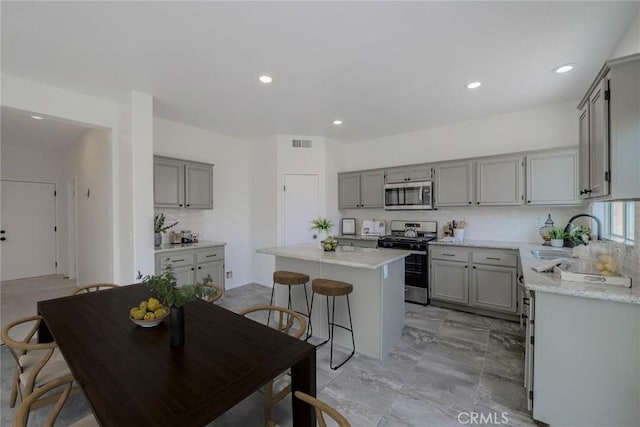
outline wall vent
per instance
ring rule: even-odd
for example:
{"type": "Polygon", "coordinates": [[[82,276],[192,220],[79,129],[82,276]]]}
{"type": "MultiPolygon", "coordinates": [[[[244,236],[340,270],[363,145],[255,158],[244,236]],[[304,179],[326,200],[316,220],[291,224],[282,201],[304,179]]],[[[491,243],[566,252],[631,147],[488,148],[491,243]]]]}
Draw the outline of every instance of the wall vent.
{"type": "Polygon", "coordinates": [[[297,139],[293,139],[292,142],[292,148],[311,148],[312,146],[312,140],[297,139]]]}

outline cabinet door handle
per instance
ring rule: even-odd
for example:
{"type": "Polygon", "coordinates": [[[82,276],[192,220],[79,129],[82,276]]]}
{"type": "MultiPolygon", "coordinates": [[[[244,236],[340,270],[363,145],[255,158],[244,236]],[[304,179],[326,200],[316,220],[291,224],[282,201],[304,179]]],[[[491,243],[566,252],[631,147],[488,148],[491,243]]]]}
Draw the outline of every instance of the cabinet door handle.
{"type": "Polygon", "coordinates": [[[210,255],[206,255],[206,258],[214,257],[218,255],[217,254],[214,254],[210,255]]]}
{"type": "Polygon", "coordinates": [[[488,260],[499,260],[497,261],[501,260],[501,258],[495,257],[484,257],[488,260]]]}
{"type": "Polygon", "coordinates": [[[200,266],[198,266],[198,270],[201,270],[203,268],[200,266]]]}
{"type": "Polygon", "coordinates": [[[470,201],[468,201],[468,204],[472,204],[472,202],[470,201]]]}
{"type": "Polygon", "coordinates": [[[171,260],[171,262],[182,262],[186,260],[184,259],[179,259],[175,260],[171,260]]]}
{"type": "Polygon", "coordinates": [[[179,204],[179,207],[182,207],[183,205],[184,204],[179,204]]]}
{"type": "Polygon", "coordinates": [[[474,269],[476,269],[476,266],[471,267],[474,269]]]}
{"type": "Polygon", "coordinates": [[[192,266],[190,270],[193,271],[194,271],[194,268],[192,266]]]}
{"type": "Polygon", "coordinates": [[[187,207],[191,206],[189,205],[191,204],[186,204],[187,207]]]}
{"type": "Polygon", "coordinates": [[[468,268],[468,265],[465,265],[465,269],[468,268]]]}
{"type": "Polygon", "coordinates": [[[0,241],[6,241],[6,238],[4,237],[0,237],[0,241]]]}
{"type": "Polygon", "coordinates": [[[476,202],[477,205],[480,205],[480,202],[476,202]]]}
{"type": "Polygon", "coordinates": [[[444,253],[441,255],[446,256],[452,256],[452,257],[456,255],[454,254],[444,253]]]}

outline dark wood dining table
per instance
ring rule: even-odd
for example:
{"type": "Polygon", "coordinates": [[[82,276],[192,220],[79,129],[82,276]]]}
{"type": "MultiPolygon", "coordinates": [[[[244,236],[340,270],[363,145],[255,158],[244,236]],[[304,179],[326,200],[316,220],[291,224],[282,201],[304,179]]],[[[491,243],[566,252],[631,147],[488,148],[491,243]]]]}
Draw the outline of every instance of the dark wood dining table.
{"type": "MultiPolygon", "coordinates": [[[[128,317],[129,309],[151,295],[145,285],[137,284],[113,289],[38,302],[38,311],[44,320],[38,335],[41,342],[54,339],[102,426],[203,426],[218,417],[282,372],[291,367],[292,388],[316,396],[316,352],[314,346],[203,300],[198,300],[185,305],[185,344],[179,347],[171,347],[169,340],[169,315],[158,327],[146,328],[135,325],[128,317]]],[[[292,397],[293,426],[315,426],[315,419],[312,407],[292,397]]]]}

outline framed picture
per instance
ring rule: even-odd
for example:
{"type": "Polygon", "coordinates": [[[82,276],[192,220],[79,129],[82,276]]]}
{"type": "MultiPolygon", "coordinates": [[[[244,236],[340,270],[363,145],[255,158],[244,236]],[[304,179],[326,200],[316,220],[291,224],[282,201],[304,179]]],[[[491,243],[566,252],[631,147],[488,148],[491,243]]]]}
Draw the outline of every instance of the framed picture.
{"type": "Polygon", "coordinates": [[[355,235],[356,233],[356,219],[354,218],[342,218],[341,229],[341,234],[344,235],[355,235]]]}

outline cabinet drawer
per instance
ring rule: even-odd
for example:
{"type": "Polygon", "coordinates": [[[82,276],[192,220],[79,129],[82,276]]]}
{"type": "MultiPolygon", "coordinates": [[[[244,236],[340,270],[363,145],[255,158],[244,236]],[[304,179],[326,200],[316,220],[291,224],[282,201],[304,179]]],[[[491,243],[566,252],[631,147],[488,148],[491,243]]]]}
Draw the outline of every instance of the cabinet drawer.
{"type": "Polygon", "coordinates": [[[224,259],[224,247],[218,247],[217,248],[213,248],[205,250],[198,251],[196,254],[198,264],[202,263],[215,261],[224,259]]]}
{"type": "Polygon", "coordinates": [[[464,249],[447,247],[437,246],[430,246],[429,250],[431,254],[432,259],[439,259],[444,260],[455,261],[468,262],[469,258],[469,251],[464,249]]]}
{"type": "Polygon", "coordinates": [[[473,263],[495,265],[513,267],[517,267],[517,257],[515,254],[495,252],[473,252],[473,263]]]}
{"type": "Polygon", "coordinates": [[[174,254],[168,255],[161,255],[159,259],[161,264],[159,269],[163,270],[168,264],[174,268],[186,266],[192,266],[194,262],[194,255],[192,251],[187,252],[181,252],[174,254]]]}

